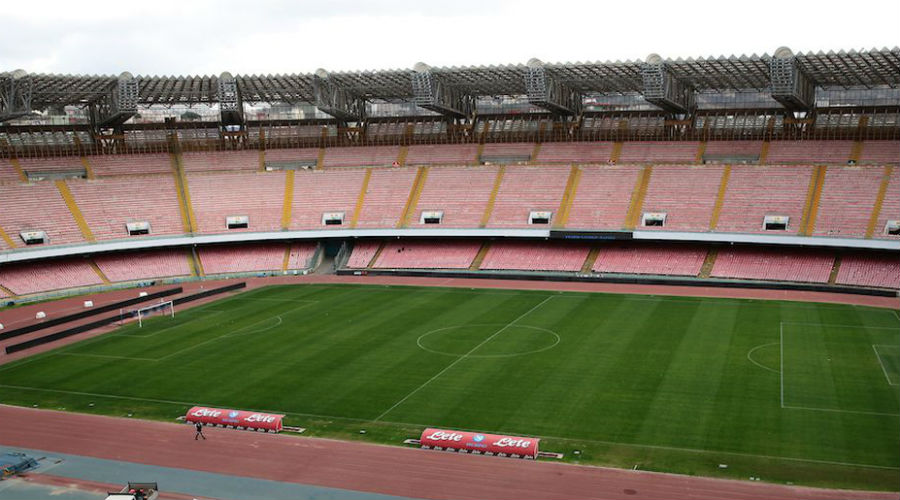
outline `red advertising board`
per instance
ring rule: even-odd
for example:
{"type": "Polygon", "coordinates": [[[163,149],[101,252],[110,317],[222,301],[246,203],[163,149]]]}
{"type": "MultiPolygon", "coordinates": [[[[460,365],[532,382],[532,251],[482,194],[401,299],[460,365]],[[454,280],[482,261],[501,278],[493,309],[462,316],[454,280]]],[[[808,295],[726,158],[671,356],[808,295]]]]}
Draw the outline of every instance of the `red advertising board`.
{"type": "Polygon", "coordinates": [[[540,439],[536,438],[500,435],[429,428],[422,433],[420,440],[420,446],[427,448],[437,448],[455,450],[463,450],[470,453],[488,454],[528,458],[536,458],[540,439]]]}
{"type": "Polygon", "coordinates": [[[197,406],[190,409],[186,415],[186,420],[191,423],[199,422],[205,425],[215,425],[273,432],[278,432],[282,430],[283,415],[237,410],[202,407],[197,406]]]}

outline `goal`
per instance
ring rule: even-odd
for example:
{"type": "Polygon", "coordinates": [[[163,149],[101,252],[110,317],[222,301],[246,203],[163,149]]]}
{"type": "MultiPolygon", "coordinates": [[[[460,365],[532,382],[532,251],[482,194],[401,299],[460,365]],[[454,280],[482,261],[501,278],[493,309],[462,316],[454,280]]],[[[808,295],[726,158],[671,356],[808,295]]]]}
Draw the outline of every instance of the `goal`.
{"type": "Polygon", "coordinates": [[[143,322],[146,318],[153,316],[166,315],[174,318],[175,313],[174,309],[174,305],[172,301],[165,301],[153,305],[141,308],[136,311],[139,324],[142,328],[143,322]]]}

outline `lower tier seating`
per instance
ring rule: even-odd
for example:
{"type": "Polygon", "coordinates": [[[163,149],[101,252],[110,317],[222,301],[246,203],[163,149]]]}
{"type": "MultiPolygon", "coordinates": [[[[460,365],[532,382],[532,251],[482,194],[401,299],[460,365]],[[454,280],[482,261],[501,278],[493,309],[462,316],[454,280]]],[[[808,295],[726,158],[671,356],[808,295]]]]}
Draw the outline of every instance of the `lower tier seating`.
{"type": "Polygon", "coordinates": [[[200,247],[197,251],[206,275],[231,273],[265,271],[277,271],[282,270],[287,249],[285,243],[263,243],[257,244],[200,247]]]}
{"type": "Polygon", "coordinates": [[[590,246],[582,244],[574,244],[530,242],[508,242],[504,241],[492,243],[479,269],[492,270],[508,269],[513,270],[540,271],[577,271],[581,269],[590,251],[590,246]]]}
{"type": "Polygon", "coordinates": [[[783,281],[824,283],[828,282],[834,261],[834,254],[828,252],[782,248],[733,247],[719,250],[711,275],[715,277],[783,281]]]}
{"type": "Polygon", "coordinates": [[[385,245],[374,267],[378,268],[435,269],[464,269],[469,267],[481,247],[481,241],[391,241],[385,245]]]}
{"type": "Polygon", "coordinates": [[[347,263],[347,268],[366,268],[373,258],[382,244],[380,241],[359,241],[354,244],[352,251],[347,263]]]}
{"type": "Polygon", "coordinates": [[[876,255],[849,255],[843,256],[837,276],[836,283],[841,284],[896,289],[900,289],[900,256],[888,254],[880,254],[876,255]]]}
{"type": "Polygon", "coordinates": [[[189,263],[189,251],[185,249],[164,249],[147,251],[98,255],[94,257],[94,261],[106,277],[113,282],[129,281],[178,276],[186,276],[191,274],[189,263]]]}
{"type": "Polygon", "coordinates": [[[639,274],[670,275],[698,276],[707,253],[707,249],[702,247],[686,246],[654,246],[622,243],[603,246],[592,268],[593,272],[606,273],[639,274]]]}
{"type": "Polygon", "coordinates": [[[58,260],[33,262],[0,267],[0,285],[19,295],[24,295],[55,290],[88,286],[102,284],[102,280],[94,270],[89,259],[83,258],[71,258],[58,260]]]}

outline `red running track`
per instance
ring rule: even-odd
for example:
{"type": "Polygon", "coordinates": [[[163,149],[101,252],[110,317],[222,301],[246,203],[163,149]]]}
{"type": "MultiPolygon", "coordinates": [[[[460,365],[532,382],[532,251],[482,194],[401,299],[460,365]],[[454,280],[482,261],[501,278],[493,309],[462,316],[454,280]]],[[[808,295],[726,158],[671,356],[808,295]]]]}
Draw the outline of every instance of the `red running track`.
{"type": "Polygon", "coordinates": [[[0,444],[107,459],[321,486],[420,498],[565,499],[577,498],[698,500],[703,499],[897,499],[897,493],[888,493],[817,489],[738,481],[468,455],[322,439],[257,433],[218,428],[206,429],[208,441],[194,441],[192,427],[186,425],[5,406],[0,406],[0,444]]]}

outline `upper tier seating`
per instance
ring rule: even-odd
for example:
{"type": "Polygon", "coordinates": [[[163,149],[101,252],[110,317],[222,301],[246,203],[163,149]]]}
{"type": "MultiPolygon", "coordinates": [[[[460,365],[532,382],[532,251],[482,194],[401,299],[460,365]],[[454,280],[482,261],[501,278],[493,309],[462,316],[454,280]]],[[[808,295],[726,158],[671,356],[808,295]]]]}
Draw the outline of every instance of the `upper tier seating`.
{"type": "Polygon", "coordinates": [[[276,271],[282,269],[286,247],[285,243],[257,243],[255,244],[198,247],[197,252],[206,275],[229,273],[265,271],[276,271]]]}
{"type": "Polygon", "coordinates": [[[664,227],[645,227],[642,229],[658,229],[692,231],[704,231],[708,230],[722,175],[723,167],[715,166],[660,166],[654,167],[642,208],[642,212],[662,212],[667,214],[664,227]]]}
{"type": "Polygon", "coordinates": [[[618,162],[623,164],[634,163],[649,163],[653,164],[666,163],[694,163],[700,143],[696,142],[673,141],[675,142],[624,142],[618,162]]]}
{"type": "Polygon", "coordinates": [[[94,261],[106,277],[113,282],[140,280],[176,276],[186,276],[191,274],[188,258],[189,251],[184,249],[165,249],[163,250],[153,250],[128,253],[102,254],[94,257],[94,261]]]}
{"type": "Polygon", "coordinates": [[[859,164],[900,165],[900,144],[898,141],[881,140],[864,142],[862,153],[859,159],[859,164]]]}
{"type": "Polygon", "coordinates": [[[451,165],[463,165],[475,163],[478,146],[475,144],[465,144],[461,145],[414,145],[409,147],[405,165],[434,165],[438,164],[451,165]]]}
{"type": "Polygon", "coordinates": [[[780,215],[791,217],[786,231],[767,231],[773,234],[785,233],[796,234],[799,230],[813,168],[808,166],[770,166],[734,165],[732,169],[716,231],[727,232],[741,232],[760,233],[764,232],[764,215],[780,215]]]}
{"type": "Polygon", "coordinates": [[[510,241],[500,241],[492,244],[480,266],[480,269],[491,270],[503,270],[501,269],[536,271],[577,271],[581,269],[588,255],[590,247],[584,244],[561,244],[538,242],[510,241]]]}
{"type": "MultiPolygon", "coordinates": [[[[54,183],[45,181],[32,184],[8,184],[0,185],[0,225],[19,247],[25,246],[19,235],[20,231],[33,230],[44,230],[49,238],[49,243],[54,245],[76,243],[83,243],[84,239],[70,211],[54,183]]],[[[0,245],[5,249],[9,247],[0,238],[0,245]]]]}
{"type": "Polygon", "coordinates": [[[443,211],[443,218],[439,227],[462,228],[474,228],[479,226],[488,202],[497,174],[497,167],[431,167],[417,204],[414,220],[410,221],[410,227],[421,226],[421,215],[423,211],[443,211]]]}
{"type": "Polygon", "coordinates": [[[285,188],[285,173],[281,171],[261,173],[224,173],[188,174],[188,186],[198,228],[200,233],[219,233],[235,231],[247,231],[252,232],[280,230],[285,188]],[[249,228],[227,230],[226,218],[230,216],[249,216],[249,228]]]}
{"type": "Polygon", "coordinates": [[[148,154],[95,155],[86,157],[95,175],[100,176],[172,173],[172,156],[167,153],[154,153],[148,154]]]}
{"type": "Polygon", "coordinates": [[[538,166],[534,167],[507,167],[496,198],[492,214],[487,227],[525,228],[532,227],[529,223],[529,211],[551,211],[555,220],[566,185],[570,169],[564,166],[538,166]]]}
{"type": "Polygon", "coordinates": [[[684,246],[671,247],[642,245],[634,243],[603,245],[593,267],[592,271],[602,273],[644,274],[697,276],[707,255],[707,249],[702,247],[684,246]]]}
{"type": "Polygon", "coordinates": [[[317,161],[320,149],[316,148],[301,148],[297,149],[270,149],[265,151],[265,162],[286,162],[297,161],[307,163],[317,161]]]}
{"type": "Polygon", "coordinates": [[[222,151],[200,152],[187,152],[182,154],[182,164],[185,172],[222,171],[255,171],[259,170],[259,152],[255,150],[250,151],[222,151]]]}
{"type": "Polygon", "coordinates": [[[621,229],[624,225],[632,194],[641,168],[634,166],[591,166],[581,168],[582,172],[580,181],[571,206],[566,227],[572,229],[621,229]]]}
{"type": "Polygon", "coordinates": [[[884,172],[883,167],[845,167],[833,166],[828,168],[821,196],[813,234],[838,237],[860,237],[865,235],[884,172]]]}
{"type": "Polygon", "coordinates": [[[468,268],[476,256],[481,246],[481,242],[477,241],[392,241],[386,243],[377,261],[373,267],[379,268],[406,269],[463,269],[468,268]]]}
{"type": "Polygon", "coordinates": [[[18,173],[15,169],[12,164],[8,159],[2,158],[0,161],[0,183],[16,183],[21,181],[18,173]]]}
{"type": "Polygon", "coordinates": [[[753,163],[757,162],[762,150],[762,141],[708,141],[703,156],[705,160],[718,162],[721,158],[723,163],[732,163],[727,159],[754,159],[753,163]]]}
{"type": "Polygon", "coordinates": [[[400,146],[376,146],[374,147],[341,147],[327,148],[324,161],[324,167],[370,166],[391,166],[397,161],[399,154],[400,146]]]}
{"type": "Polygon", "coordinates": [[[354,245],[350,256],[347,262],[347,267],[352,268],[366,268],[381,246],[381,241],[357,241],[354,245]]]}
{"type": "Polygon", "coordinates": [[[409,168],[374,169],[367,187],[364,203],[360,212],[357,227],[362,228],[388,228],[395,227],[399,222],[411,191],[416,174],[416,169],[409,168]]]}
{"type": "Polygon", "coordinates": [[[894,168],[891,174],[886,192],[874,230],[874,237],[896,239],[898,237],[886,235],[884,231],[886,223],[890,220],[895,221],[900,220],[900,169],[894,168]]]}
{"type": "Polygon", "coordinates": [[[576,162],[586,164],[590,163],[601,164],[606,164],[610,159],[613,148],[613,143],[606,142],[588,143],[575,142],[571,143],[558,143],[553,142],[542,144],[537,158],[533,160],[543,163],[574,163],[576,162]]]}
{"type": "Polygon", "coordinates": [[[766,163],[774,165],[779,164],[846,164],[851,155],[854,141],[809,141],[771,141],[766,163]]]}
{"type": "Polygon", "coordinates": [[[89,260],[81,258],[74,258],[50,261],[44,260],[34,262],[10,265],[0,267],[0,284],[17,295],[24,295],[54,290],[102,284],[102,281],[91,266],[89,260]]]}
{"type": "Polygon", "coordinates": [[[487,157],[530,157],[534,150],[535,144],[531,143],[489,143],[484,145],[481,156],[481,160],[487,157]]]}
{"type": "Polygon", "coordinates": [[[126,223],[146,221],[150,223],[151,229],[149,236],[180,234],[184,232],[176,189],[172,175],[149,175],[147,176],[115,177],[92,180],[67,180],[66,182],[94,237],[99,240],[129,238],[126,223]]]}
{"type": "Polygon", "coordinates": [[[896,289],[900,289],[900,256],[888,254],[874,254],[870,255],[845,255],[842,259],[838,273],[836,283],[843,284],[896,289]]]}
{"type": "Polygon", "coordinates": [[[827,283],[834,261],[834,254],[820,251],[784,248],[723,247],[718,253],[711,275],[715,277],[804,282],[827,283]]]}
{"type": "Polygon", "coordinates": [[[365,174],[365,169],[344,169],[327,171],[297,171],[295,175],[291,229],[347,229],[350,225],[365,174]],[[344,225],[324,226],[322,222],[323,212],[344,212],[344,225]]]}

